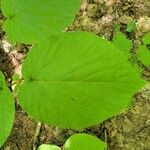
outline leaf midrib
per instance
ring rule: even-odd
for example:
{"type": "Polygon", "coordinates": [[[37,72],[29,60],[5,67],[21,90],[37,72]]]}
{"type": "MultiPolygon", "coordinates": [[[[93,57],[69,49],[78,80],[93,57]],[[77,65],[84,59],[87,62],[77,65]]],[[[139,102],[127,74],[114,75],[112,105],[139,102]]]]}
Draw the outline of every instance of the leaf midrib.
{"type": "Polygon", "coordinates": [[[34,79],[31,81],[29,78],[23,81],[27,82],[45,82],[60,83],[73,83],[74,82],[79,83],[83,83],[96,84],[94,83],[103,84],[101,83],[106,84],[112,84],[110,83],[114,84],[118,84],[131,83],[129,82],[125,82],[117,81],[119,82],[113,81],[86,81],[72,80],[61,80],[63,81],[59,80],[53,80],[55,81],[51,80],[38,79],[34,79]]]}

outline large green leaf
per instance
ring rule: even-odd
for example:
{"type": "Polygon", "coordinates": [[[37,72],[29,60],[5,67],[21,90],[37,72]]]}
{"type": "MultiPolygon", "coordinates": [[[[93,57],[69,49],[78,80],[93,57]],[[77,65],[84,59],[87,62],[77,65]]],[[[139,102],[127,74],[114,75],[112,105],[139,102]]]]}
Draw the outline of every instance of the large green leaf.
{"type": "Polygon", "coordinates": [[[14,106],[13,97],[11,93],[7,87],[6,88],[4,77],[0,71],[0,147],[2,146],[9,135],[13,125],[15,109],[14,106]]]}
{"type": "Polygon", "coordinates": [[[96,124],[113,115],[117,114],[120,110],[129,106],[132,95],[145,83],[127,62],[127,58],[122,54],[122,50],[118,49],[109,42],[89,33],[79,32],[71,32],[69,33],[63,33],[58,36],[52,36],[49,40],[45,41],[31,49],[26,59],[23,64],[23,74],[25,81],[19,90],[20,104],[31,116],[43,122],[47,122],[49,124],[62,127],[75,128],[81,128],[96,124]]]}
{"type": "Polygon", "coordinates": [[[64,146],[64,149],[67,150],[104,150],[105,146],[106,146],[104,142],[101,141],[97,138],[93,136],[86,134],[76,134],[72,136],[66,141],[66,142],[64,146]]]}
{"type": "Polygon", "coordinates": [[[60,1],[54,0],[2,0],[2,9],[3,13],[7,18],[4,25],[3,29],[5,30],[7,34],[9,39],[13,42],[32,43],[42,38],[46,38],[49,34],[58,33],[63,31],[67,25],[69,25],[74,18],[76,13],[79,8],[81,1],[82,0],[58,0],[60,1]]]}

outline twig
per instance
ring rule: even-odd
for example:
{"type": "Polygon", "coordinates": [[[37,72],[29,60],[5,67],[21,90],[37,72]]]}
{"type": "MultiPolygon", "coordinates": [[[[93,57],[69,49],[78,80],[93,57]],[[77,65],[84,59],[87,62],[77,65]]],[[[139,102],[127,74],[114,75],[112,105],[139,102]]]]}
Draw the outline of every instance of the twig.
{"type": "Polygon", "coordinates": [[[33,146],[33,150],[36,150],[37,148],[37,144],[38,136],[39,136],[42,125],[42,123],[40,122],[38,122],[35,133],[34,137],[33,146]]]}

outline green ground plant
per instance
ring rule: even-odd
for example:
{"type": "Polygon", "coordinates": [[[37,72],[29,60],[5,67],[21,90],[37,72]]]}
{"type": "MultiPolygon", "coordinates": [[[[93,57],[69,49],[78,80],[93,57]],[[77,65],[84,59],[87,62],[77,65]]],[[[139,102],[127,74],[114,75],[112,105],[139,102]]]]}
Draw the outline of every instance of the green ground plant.
{"type": "MultiPolygon", "coordinates": [[[[132,96],[142,87],[147,83],[140,77],[140,73],[128,61],[129,55],[132,48],[132,41],[128,40],[125,35],[118,31],[111,42],[87,32],[63,32],[67,26],[73,19],[81,3],[81,0],[60,0],[60,2],[48,0],[2,0],[1,8],[3,13],[6,18],[3,29],[6,33],[8,40],[13,44],[21,43],[32,44],[32,47],[23,63],[22,72],[23,76],[23,80],[18,89],[19,102],[22,108],[28,113],[30,117],[39,121],[45,123],[63,128],[79,129],[95,125],[102,122],[108,118],[118,114],[121,111],[129,107],[130,105],[132,96]]],[[[4,77],[1,72],[0,77],[0,123],[0,146],[2,146],[10,133],[13,123],[15,110],[12,93],[7,89],[4,77]]],[[[92,150],[99,149],[103,149],[107,145],[95,137],[85,134],[75,134],[67,140],[63,150],[83,150],[88,149],[92,150]]],[[[148,66],[150,54],[146,58],[143,53],[148,50],[149,39],[149,34],[143,38],[143,45],[140,46],[137,52],[138,57],[148,66]]],[[[59,150],[60,148],[56,146],[46,145],[41,145],[37,150],[59,150]]],[[[129,32],[135,27],[132,22],[128,27],[129,32]]]]}

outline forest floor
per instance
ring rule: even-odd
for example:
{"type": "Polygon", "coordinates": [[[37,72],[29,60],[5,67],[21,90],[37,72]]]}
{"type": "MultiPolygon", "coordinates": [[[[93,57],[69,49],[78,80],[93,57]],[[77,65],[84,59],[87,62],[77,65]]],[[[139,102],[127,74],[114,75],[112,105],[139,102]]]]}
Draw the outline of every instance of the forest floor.
{"type": "MultiPolygon", "coordinates": [[[[96,126],[85,129],[81,131],[77,131],[60,129],[56,127],[51,127],[45,124],[41,124],[29,118],[25,112],[16,104],[16,109],[17,109],[15,122],[12,133],[2,149],[0,150],[35,150],[37,146],[43,143],[52,143],[57,145],[62,146],[65,141],[68,137],[76,132],[84,132],[96,135],[99,139],[100,138],[108,143],[107,150],[150,150],[150,86],[146,86],[146,87],[142,89],[133,96],[132,104],[130,108],[122,111],[119,115],[111,118],[96,126]]],[[[88,31],[111,40],[113,36],[115,27],[116,25],[120,25],[121,31],[126,34],[128,38],[132,40],[134,45],[133,50],[134,52],[138,46],[141,42],[141,36],[150,31],[150,0],[85,0],[82,5],[80,10],[75,20],[72,24],[67,30],[77,30],[88,31]],[[126,29],[127,23],[134,20],[137,22],[137,30],[133,33],[127,33],[125,29],[126,29]]],[[[150,72],[146,71],[145,74],[148,80],[150,76],[150,72]]]]}

